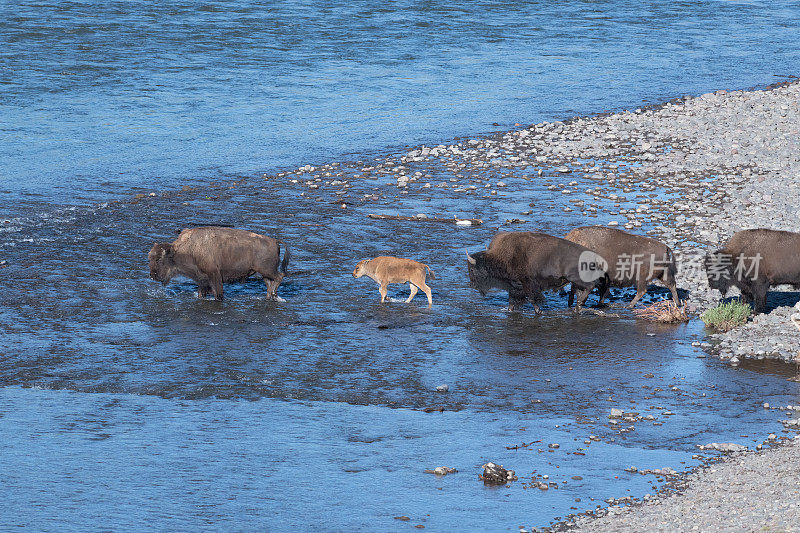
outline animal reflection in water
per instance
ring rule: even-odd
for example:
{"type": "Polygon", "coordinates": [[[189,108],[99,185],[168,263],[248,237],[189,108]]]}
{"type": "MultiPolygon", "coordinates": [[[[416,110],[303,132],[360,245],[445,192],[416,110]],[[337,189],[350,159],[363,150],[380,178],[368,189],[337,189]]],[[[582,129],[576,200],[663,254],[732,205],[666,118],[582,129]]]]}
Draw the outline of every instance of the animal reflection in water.
{"type": "Polygon", "coordinates": [[[353,277],[359,278],[365,275],[378,283],[381,296],[381,302],[385,301],[387,293],[387,286],[391,283],[409,283],[411,293],[405,303],[411,302],[420,289],[426,294],[428,301],[428,307],[432,307],[432,296],[430,287],[426,283],[426,276],[429,272],[432,279],[436,279],[434,272],[425,264],[413,260],[389,256],[380,256],[373,259],[363,260],[359,262],[353,272],[353,277]]]}

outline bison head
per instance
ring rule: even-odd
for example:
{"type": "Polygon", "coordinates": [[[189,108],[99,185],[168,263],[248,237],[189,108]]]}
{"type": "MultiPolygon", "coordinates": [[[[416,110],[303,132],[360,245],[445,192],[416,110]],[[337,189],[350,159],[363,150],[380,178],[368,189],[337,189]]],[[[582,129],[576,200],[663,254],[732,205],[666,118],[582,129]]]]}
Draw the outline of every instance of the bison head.
{"type": "Polygon", "coordinates": [[[155,243],[151,249],[148,256],[149,261],[150,275],[151,279],[161,282],[165,284],[172,278],[175,269],[174,256],[174,249],[171,243],[155,243]]]}
{"type": "Polygon", "coordinates": [[[366,274],[366,263],[370,260],[361,260],[356,266],[352,274],[354,278],[359,278],[366,274]]]}
{"type": "Polygon", "coordinates": [[[732,284],[731,280],[732,262],[732,256],[719,250],[706,254],[704,261],[708,282],[710,288],[719,290],[724,298],[732,284]]]}
{"type": "Polygon", "coordinates": [[[486,295],[489,289],[493,288],[492,276],[488,270],[485,256],[485,252],[478,252],[471,255],[467,251],[468,271],[470,282],[470,286],[478,290],[482,296],[486,295]]]}

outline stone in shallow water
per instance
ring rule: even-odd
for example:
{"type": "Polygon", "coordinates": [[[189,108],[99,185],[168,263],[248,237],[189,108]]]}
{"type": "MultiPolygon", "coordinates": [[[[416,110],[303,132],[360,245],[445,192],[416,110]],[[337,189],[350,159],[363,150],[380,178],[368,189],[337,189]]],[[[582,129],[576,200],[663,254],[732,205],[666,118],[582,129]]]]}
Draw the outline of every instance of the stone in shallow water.
{"type": "Polygon", "coordinates": [[[502,465],[498,465],[490,462],[483,465],[484,470],[482,475],[478,476],[483,480],[485,484],[503,484],[518,479],[513,470],[506,470],[502,465]]]}

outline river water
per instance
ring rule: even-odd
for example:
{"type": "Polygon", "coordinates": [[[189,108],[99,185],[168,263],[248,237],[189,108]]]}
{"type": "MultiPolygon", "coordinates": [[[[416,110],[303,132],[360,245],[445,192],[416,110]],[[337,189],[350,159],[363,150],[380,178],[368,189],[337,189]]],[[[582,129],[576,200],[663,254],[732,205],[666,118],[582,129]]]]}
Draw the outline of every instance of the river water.
{"type": "MultiPolygon", "coordinates": [[[[762,364],[731,369],[690,345],[704,336],[699,323],[665,327],[637,320],[615,303],[608,314],[572,316],[560,295],[550,295],[543,317],[506,311],[502,293],[483,298],[467,286],[465,251],[482,249],[502,221],[533,209],[524,228],[560,234],[587,222],[577,212],[564,212],[546,180],[517,180],[498,193],[467,196],[450,188],[413,188],[405,195],[385,180],[354,179],[361,169],[406,147],[509,129],[514,125],[640,105],[686,94],[768,83],[798,71],[799,31],[791,3],[558,2],[446,4],[418,3],[190,2],[20,2],[0,5],[0,140],[0,261],[0,336],[0,475],[5,503],[0,528],[26,526],[38,529],[405,529],[420,524],[435,530],[508,530],[545,524],[613,497],[642,496],[662,485],[654,476],[627,473],[625,467],[686,469],[698,464],[695,445],[715,441],[753,445],[779,429],[780,413],[761,406],[798,403],[792,368],[762,364]],[[290,275],[278,290],[284,302],[265,302],[261,281],[226,287],[226,301],[197,300],[193,283],[179,279],[165,287],[149,280],[145,255],[154,241],[171,240],[182,227],[222,223],[282,237],[291,247],[290,275]],[[405,305],[406,287],[393,287],[391,303],[379,305],[376,284],[349,276],[357,260],[382,254],[406,255],[432,265],[434,307],[427,310],[423,297],[405,305]],[[312,190],[272,176],[278,170],[334,161],[348,188],[329,183],[312,190]],[[480,217],[488,223],[475,227],[366,219],[368,212],[480,217]],[[487,460],[515,469],[521,479],[506,487],[488,488],[477,477],[487,460]],[[611,407],[653,416],[653,420],[609,424],[611,407]],[[423,471],[441,465],[460,470],[441,479],[423,471]],[[544,474],[560,487],[544,491],[530,486],[544,474]]],[[[450,180],[447,168],[425,168],[432,184],[450,180]]]]}

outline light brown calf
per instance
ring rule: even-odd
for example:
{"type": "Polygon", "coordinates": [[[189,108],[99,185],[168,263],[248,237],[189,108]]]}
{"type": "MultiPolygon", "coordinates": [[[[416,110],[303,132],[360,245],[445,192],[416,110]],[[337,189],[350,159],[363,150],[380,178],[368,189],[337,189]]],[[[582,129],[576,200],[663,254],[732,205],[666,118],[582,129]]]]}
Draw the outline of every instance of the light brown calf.
{"type": "Polygon", "coordinates": [[[353,273],[354,278],[359,278],[365,275],[380,284],[381,302],[384,302],[387,294],[387,285],[391,283],[409,283],[411,293],[406,303],[411,302],[420,288],[427,296],[430,308],[432,304],[432,297],[430,288],[426,283],[426,269],[432,279],[436,279],[433,271],[425,264],[413,260],[388,256],[380,256],[373,259],[359,261],[353,273]]]}

